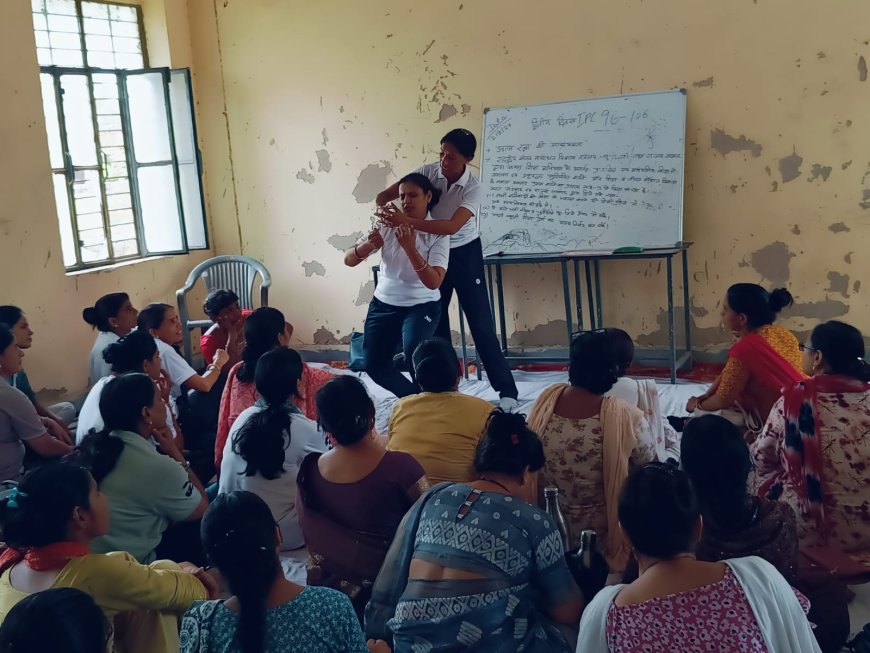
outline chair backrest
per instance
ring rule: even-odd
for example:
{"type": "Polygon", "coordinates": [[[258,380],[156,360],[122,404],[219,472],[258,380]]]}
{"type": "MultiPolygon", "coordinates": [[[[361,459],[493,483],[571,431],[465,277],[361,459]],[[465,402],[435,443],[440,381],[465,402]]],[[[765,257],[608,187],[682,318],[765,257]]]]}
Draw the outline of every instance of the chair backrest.
{"type": "Polygon", "coordinates": [[[268,291],[271,284],[271,274],[261,262],[249,257],[231,255],[214,257],[199,264],[190,273],[183,287],[176,292],[177,304],[183,332],[184,356],[191,362],[191,331],[198,329],[207,329],[212,325],[211,320],[191,320],[186,297],[200,279],[204,282],[209,293],[220,288],[231,290],[237,294],[241,308],[254,309],[254,287],[258,276],[261,277],[259,306],[268,306],[268,291]]]}

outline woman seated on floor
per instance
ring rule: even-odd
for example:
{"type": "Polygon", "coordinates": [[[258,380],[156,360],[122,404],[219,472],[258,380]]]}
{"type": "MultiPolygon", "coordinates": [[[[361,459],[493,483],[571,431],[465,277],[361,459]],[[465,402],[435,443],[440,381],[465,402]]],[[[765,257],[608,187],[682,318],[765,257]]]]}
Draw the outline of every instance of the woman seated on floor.
{"type": "Polygon", "coordinates": [[[749,449],[738,427],[721,416],[705,415],[689,421],[682,435],[681,450],[681,466],[690,478],[700,503],[704,527],[695,551],[698,559],[710,562],[757,555],[772,564],[790,584],[804,593],[810,601],[809,619],[815,625],[814,634],[823,652],[839,652],[849,635],[849,619],[845,587],[839,585],[831,574],[813,573],[799,567],[798,539],[795,513],[787,504],[752,495],[747,485],[752,465],[749,449]]]}
{"type": "Polygon", "coordinates": [[[701,513],[697,498],[687,475],[669,463],[652,463],[633,473],[626,482],[619,499],[619,520],[637,559],[640,575],[634,583],[603,588],[584,611],[577,648],[577,653],[645,653],[681,651],[740,651],[744,653],[807,653],[820,651],[806,616],[806,599],[796,593],[772,565],[757,556],[716,562],[703,562],[696,559],[694,553],[702,530],[701,513]]]}
{"type": "Polygon", "coordinates": [[[100,298],[93,307],[85,308],[82,312],[84,321],[99,332],[90,353],[89,360],[90,383],[95,383],[111,373],[110,367],[105,361],[102,355],[105,348],[137,327],[138,311],[132,305],[128,294],[122,292],[106,294],[100,298]]]}
{"type": "Polygon", "coordinates": [[[652,379],[635,379],[625,375],[635,358],[635,346],[631,337],[626,331],[616,328],[607,328],[606,332],[610,337],[616,350],[618,373],[618,379],[607,395],[625,400],[629,405],[638,407],[644,414],[648,423],[656,448],[657,457],[662,461],[672,458],[679,460],[679,435],[661,413],[659,397],[656,381],[652,379]]]}
{"type": "MultiPolygon", "coordinates": [[[[61,402],[49,405],[43,404],[37,397],[29,381],[26,371],[23,368],[11,378],[11,385],[24,393],[33,405],[49,433],[67,443],[72,445],[72,435],[68,426],[76,419],[76,408],[71,402],[61,402]]],[[[32,345],[34,332],[31,328],[26,315],[18,306],[0,306],[0,323],[11,330],[15,339],[15,344],[22,350],[30,349],[32,345]]]]}
{"type": "Polygon", "coordinates": [[[817,325],[803,349],[803,367],[810,378],[786,389],[771,413],[762,435],[753,447],[757,470],[758,495],[779,499],[791,505],[798,516],[798,531],[802,546],[830,545],[842,551],[870,560],[870,474],[867,468],[870,450],[870,365],[866,362],[863,335],[855,328],[838,320],[817,325]]]}
{"type": "Polygon", "coordinates": [[[389,424],[387,449],[409,453],[421,464],[430,482],[434,484],[446,481],[455,482],[469,482],[475,479],[473,464],[476,449],[485,432],[487,422],[493,410],[492,404],[478,397],[462,394],[458,390],[462,370],[452,344],[443,339],[434,338],[423,341],[415,350],[412,361],[422,393],[403,398],[395,403],[389,424]]]}
{"type": "Polygon", "coordinates": [[[595,530],[599,535],[612,573],[624,571],[629,555],[629,550],[618,528],[617,503],[619,492],[631,465],[640,465],[656,459],[655,444],[643,413],[620,398],[606,396],[616,382],[618,375],[616,352],[609,335],[599,332],[586,332],[576,336],[571,345],[569,368],[570,385],[558,384],[545,390],[536,402],[529,420],[530,427],[541,435],[546,461],[538,487],[558,486],[562,492],[561,507],[566,519],[571,543],[586,529],[595,530]]]}
{"type": "MultiPolygon", "coordinates": [[[[108,533],[90,543],[93,552],[126,551],[145,564],[157,558],[156,550],[171,522],[198,521],[205,512],[207,501],[203,487],[178,449],[166,424],[166,409],[159,390],[153,380],[144,374],[130,373],[110,380],[102,390],[99,405],[105,429],[85,437],[80,447],[83,460],[109,502],[110,524],[108,533]],[[160,454],[151,442],[152,437],[164,453],[160,454]]],[[[189,548],[196,550],[199,538],[189,548]]],[[[167,557],[175,557],[166,551],[167,557]]]]}
{"type": "Polygon", "coordinates": [[[317,394],[319,424],[335,445],[327,454],[313,453],[306,457],[301,466],[298,477],[300,497],[300,522],[309,551],[308,584],[332,587],[349,595],[360,617],[370,595],[372,585],[403,517],[428,486],[424,471],[415,459],[406,453],[385,450],[374,433],[375,407],[364,386],[357,378],[349,375],[330,380],[317,394]]]}
{"type": "MultiPolygon", "coordinates": [[[[219,471],[227,438],[234,423],[242,412],[255,404],[259,396],[254,379],[257,363],[264,354],[278,347],[289,347],[292,328],[286,321],[282,312],[272,307],[262,307],[253,311],[244,321],[245,345],[241,360],[229,372],[221,399],[215,448],[215,463],[219,471]]],[[[302,381],[297,394],[291,399],[306,417],[312,420],[317,420],[315,397],[318,389],[335,376],[330,372],[303,363],[302,381]]]]}
{"type": "Polygon", "coordinates": [[[236,491],[218,497],[208,510],[202,522],[202,538],[210,559],[217,568],[233,595],[228,599],[194,603],[184,615],[181,628],[181,653],[287,653],[291,652],[320,653],[365,653],[369,651],[389,653],[382,643],[368,648],[349,600],[339,592],[326,588],[301,586],[284,579],[277,551],[281,546],[281,534],[267,505],[252,492],[236,491]]]}
{"type": "Polygon", "coordinates": [[[278,348],[263,355],[257,364],[255,379],[260,398],[255,405],[243,411],[232,427],[223,454],[218,493],[224,494],[238,490],[246,490],[255,493],[267,503],[281,532],[283,550],[297,549],[305,544],[299,524],[296,503],[297,488],[296,481],[300,464],[309,453],[326,451],[326,443],[316,424],[304,416],[291,400],[299,394],[303,364],[300,356],[294,349],[278,348]]]}
{"type": "Polygon", "coordinates": [[[72,587],[43,590],[25,597],[8,612],[0,627],[0,651],[11,653],[19,651],[63,651],[67,653],[106,653],[106,646],[111,637],[111,627],[101,609],[88,594],[72,587]],[[45,628],[50,622],[51,628],[45,628]]]}
{"type": "Polygon", "coordinates": [[[21,391],[11,386],[11,378],[20,371],[24,354],[16,344],[13,334],[7,327],[0,325],[0,481],[18,481],[24,472],[25,444],[38,457],[46,459],[58,458],[72,452],[71,446],[48,433],[34,406],[21,391]]]}
{"type": "Polygon", "coordinates": [[[773,323],[779,312],[793,303],[792,295],[782,287],[769,293],[758,284],[740,283],[730,286],[723,302],[722,316],[725,327],[737,338],[737,342],[731,347],[725,367],[704,395],[689,398],[686,409],[690,414],[698,410],[708,412],[724,411],[723,415],[745,430],[750,441],[758,435],[783,388],[805,378],[801,370],[801,357],[797,339],[789,330],[773,323]]]}
{"type": "Polygon", "coordinates": [[[582,595],[567,567],[560,534],[547,514],[519,498],[525,485],[530,482],[531,474],[544,466],[544,451],[538,436],[528,428],[522,415],[499,412],[493,412],[485,437],[478,448],[474,464],[479,480],[466,484],[439,484],[414,505],[404,520],[377,579],[365,618],[367,636],[392,642],[393,653],[408,653],[419,650],[500,652],[565,652],[572,648],[558,626],[574,629],[583,607],[582,595]]]}
{"type": "MultiPolygon", "coordinates": [[[[102,378],[95,383],[89,392],[82,406],[77,423],[76,442],[80,444],[89,431],[102,431],[104,426],[99,407],[101,393],[106,384],[115,377],[129,373],[142,373],[147,375],[159,384],[166,378],[162,373],[162,364],[156,343],[153,337],[142,331],[136,330],[106,347],[102,355],[111,368],[111,375],[102,378]]],[[[180,429],[168,404],[166,404],[166,426],[172,433],[179,451],[185,449],[180,429]]],[[[168,398],[164,393],[163,398],[165,403],[168,398]]]]}
{"type": "MultiPolygon", "coordinates": [[[[195,600],[206,598],[217,586],[201,568],[160,561],[148,566],[140,564],[128,553],[90,553],[89,546],[95,539],[106,534],[110,527],[110,510],[95,481],[85,469],[71,462],[55,462],[33,471],[0,504],[0,522],[8,547],[0,558],[0,619],[6,618],[13,606],[29,595],[51,588],[78,588],[90,595],[115,627],[117,635],[116,650],[146,653],[170,653],[178,650],[178,616],[195,600]]],[[[53,629],[53,622],[42,626],[53,629]]]]}

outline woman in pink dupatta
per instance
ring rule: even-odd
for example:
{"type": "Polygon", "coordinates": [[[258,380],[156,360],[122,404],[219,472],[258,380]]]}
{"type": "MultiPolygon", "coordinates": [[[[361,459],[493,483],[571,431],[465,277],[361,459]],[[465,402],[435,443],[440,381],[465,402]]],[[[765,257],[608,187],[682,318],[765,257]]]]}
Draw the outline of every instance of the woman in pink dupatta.
{"type": "Polygon", "coordinates": [[[530,428],[538,433],[543,444],[546,461],[537,487],[558,486],[561,491],[561,507],[566,519],[572,546],[584,529],[596,530],[602,539],[604,554],[613,573],[624,571],[630,552],[618,526],[618,495],[631,466],[638,466],[656,459],[655,443],[643,412],[619,398],[604,396],[616,382],[618,374],[616,350],[609,335],[597,332],[579,334],[571,344],[569,371],[570,384],[557,384],[544,391],[534,406],[529,421],[530,428]]]}
{"type": "MultiPolygon", "coordinates": [[[[215,469],[220,470],[224,447],[232,425],[244,410],[254,405],[259,397],[254,381],[254,372],[261,356],[275,347],[288,347],[290,340],[290,327],[286,322],[282,312],[272,307],[262,307],[253,311],[245,320],[245,346],[241,361],[231,368],[221,397],[215,446],[215,469]]],[[[304,364],[298,395],[293,401],[306,417],[316,421],[317,417],[315,398],[318,389],[336,375],[304,364]]]]}
{"type": "Polygon", "coordinates": [[[803,367],[812,377],[788,388],[773,409],[761,436],[752,448],[757,470],[756,485],[758,495],[778,499],[791,505],[798,517],[798,531],[802,547],[831,545],[842,551],[870,560],[870,472],[867,461],[870,457],[870,367],[866,361],[863,336],[857,329],[841,322],[831,321],[815,327],[808,343],[803,346],[803,367]]]}
{"type": "Polygon", "coordinates": [[[733,421],[753,435],[750,440],[759,432],[783,389],[805,378],[801,372],[800,353],[796,337],[787,329],[774,323],[779,311],[793,303],[792,295],[782,287],[769,293],[758,284],[740,283],[729,288],[722,306],[722,316],[725,327],[737,336],[738,340],[731,348],[725,368],[705,394],[689,398],[686,411],[722,412],[723,416],[733,421]]]}

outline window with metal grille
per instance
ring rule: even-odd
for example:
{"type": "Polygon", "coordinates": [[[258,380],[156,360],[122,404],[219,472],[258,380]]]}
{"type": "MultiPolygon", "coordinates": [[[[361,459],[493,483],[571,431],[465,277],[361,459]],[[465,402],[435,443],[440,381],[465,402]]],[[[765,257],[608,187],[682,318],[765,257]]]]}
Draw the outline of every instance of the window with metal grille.
{"type": "Polygon", "coordinates": [[[137,6],[81,0],[31,0],[55,198],[57,206],[64,264],[69,271],[161,254],[176,254],[208,247],[201,179],[201,158],[197,145],[189,69],[147,68],[141,11],[137,6]]]}

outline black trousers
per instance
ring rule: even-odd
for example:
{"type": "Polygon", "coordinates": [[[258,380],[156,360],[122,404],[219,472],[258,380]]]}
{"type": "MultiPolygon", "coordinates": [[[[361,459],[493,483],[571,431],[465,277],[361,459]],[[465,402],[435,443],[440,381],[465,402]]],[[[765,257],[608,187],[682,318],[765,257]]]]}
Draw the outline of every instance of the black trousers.
{"type": "Polygon", "coordinates": [[[455,289],[462,310],[465,315],[477,353],[483,364],[491,384],[501,397],[518,398],[518,392],[510,367],[506,360],[495,332],[485,280],[481,240],[478,238],[468,244],[451,249],[448,268],[441,286],[442,308],[441,317],[434,336],[443,338],[451,342],[448,307],[455,289]]]}

